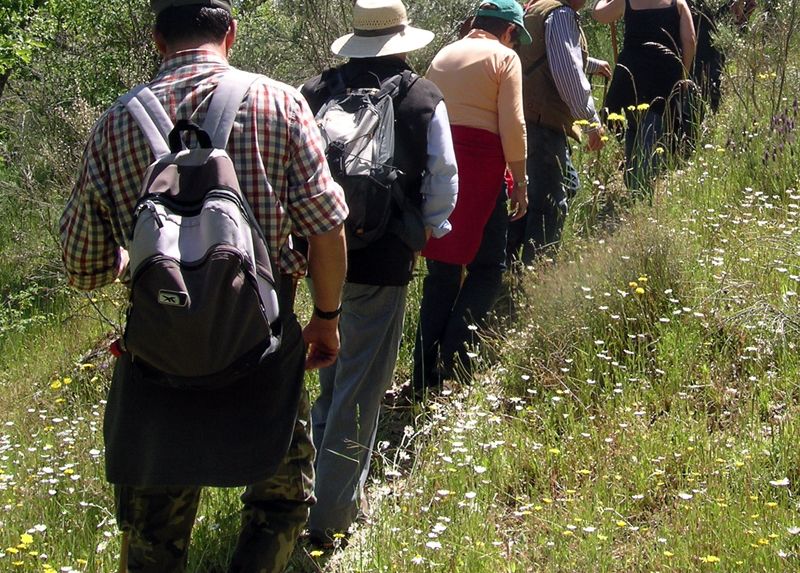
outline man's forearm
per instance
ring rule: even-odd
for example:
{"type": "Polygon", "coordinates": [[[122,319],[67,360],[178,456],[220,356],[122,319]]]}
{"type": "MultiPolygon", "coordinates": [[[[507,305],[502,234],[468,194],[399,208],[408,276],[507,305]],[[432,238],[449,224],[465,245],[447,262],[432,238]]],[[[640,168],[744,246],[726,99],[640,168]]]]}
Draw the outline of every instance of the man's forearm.
{"type": "Polygon", "coordinates": [[[320,310],[328,312],[338,309],[340,305],[342,288],[346,274],[346,245],[344,228],[341,224],[325,233],[308,237],[309,249],[308,259],[309,263],[309,273],[314,284],[313,293],[314,303],[320,310]]]}

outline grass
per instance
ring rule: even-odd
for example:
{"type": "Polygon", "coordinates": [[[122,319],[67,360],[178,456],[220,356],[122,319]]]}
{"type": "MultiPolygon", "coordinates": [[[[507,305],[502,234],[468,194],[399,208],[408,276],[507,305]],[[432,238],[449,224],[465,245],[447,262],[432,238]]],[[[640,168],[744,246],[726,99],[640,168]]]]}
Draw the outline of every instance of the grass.
{"type": "MultiPolygon", "coordinates": [[[[795,138],[797,105],[791,98],[771,103],[776,69],[797,92],[800,80],[796,66],[778,62],[769,44],[755,50],[754,43],[769,41],[755,25],[750,41],[732,47],[728,67],[732,78],[747,76],[757,97],[738,100],[732,91],[721,114],[706,121],[700,150],[659,182],[653,206],[627,203],[616,166],[621,152],[613,140],[600,155],[577,154],[585,187],[575,203],[559,260],[530,268],[510,292],[503,307],[511,313],[479,348],[482,365],[471,383],[414,410],[391,411],[378,439],[382,442],[370,488],[371,522],[358,528],[347,550],[316,556],[299,547],[289,571],[488,572],[557,571],[795,571],[800,565],[798,414],[800,251],[800,145],[795,138]]],[[[103,481],[102,416],[111,359],[98,349],[111,329],[85,297],[69,295],[51,272],[56,256],[49,236],[27,231],[42,218],[7,192],[0,201],[0,296],[0,571],[113,571],[119,545],[110,487],[103,481]]],[[[194,536],[190,571],[205,572],[222,568],[233,542],[238,521],[237,491],[211,489],[204,496],[194,536]]],[[[398,384],[407,380],[421,284],[417,278],[410,290],[406,327],[396,377],[398,384]]],[[[120,292],[112,290],[92,303],[118,323],[120,292]]]]}

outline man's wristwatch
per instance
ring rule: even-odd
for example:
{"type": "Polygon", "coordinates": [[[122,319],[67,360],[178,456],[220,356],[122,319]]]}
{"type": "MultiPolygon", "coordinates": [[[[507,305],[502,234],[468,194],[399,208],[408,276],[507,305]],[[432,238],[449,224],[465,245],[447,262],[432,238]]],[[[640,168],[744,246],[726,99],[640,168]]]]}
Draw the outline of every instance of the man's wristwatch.
{"type": "Polygon", "coordinates": [[[527,188],[529,181],[529,179],[527,175],[525,175],[524,179],[519,181],[515,181],[515,187],[519,188],[523,187],[527,188]]]}
{"type": "Polygon", "coordinates": [[[332,320],[336,318],[341,314],[342,310],[341,304],[336,310],[332,311],[324,311],[320,309],[315,305],[313,311],[314,315],[321,319],[328,320],[332,320]]]}

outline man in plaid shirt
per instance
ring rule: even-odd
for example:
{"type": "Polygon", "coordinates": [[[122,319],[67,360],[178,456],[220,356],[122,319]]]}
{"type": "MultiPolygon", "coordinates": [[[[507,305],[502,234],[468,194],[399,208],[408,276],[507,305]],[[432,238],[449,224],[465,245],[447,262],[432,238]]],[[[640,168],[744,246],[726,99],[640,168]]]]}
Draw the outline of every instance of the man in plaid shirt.
{"type": "MultiPolygon", "coordinates": [[[[107,479],[115,485],[118,524],[124,532],[121,571],[166,573],[185,571],[188,545],[202,485],[247,486],[243,496],[242,526],[230,571],[251,572],[282,572],[313,502],[313,449],[308,433],[308,401],[302,390],[298,412],[276,401],[269,385],[302,385],[304,368],[319,368],[334,363],[339,350],[338,313],[346,264],[342,223],[348,214],[343,193],[330,176],[314,118],[297,90],[260,76],[241,105],[227,147],[242,188],[266,236],[280,284],[283,336],[279,364],[263,384],[241,384],[211,393],[179,391],[134,380],[128,360],[118,360],[109,394],[104,425],[107,479]],[[302,333],[291,310],[293,283],[307,269],[314,275],[314,315],[302,333]],[[271,415],[277,413],[295,427],[289,450],[274,472],[275,460],[261,460],[258,453],[265,442],[274,438],[271,415]],[[292,249],[290,233],[308,238],[308,260],[292,249]]],[[[131,115],[117,102],[98,120],[84,153],[80,173],[61,220],[63,257],[70,284],[85,291],[103,286],[126,274],[128,241],[134,224],[134,210],[145,171],[155,157],[131,115]]],[[[150,0],[156,16],[155,41],[164,59],[156,78],[148,85],[173,121],[186,118],[201,125],[221,74],[230,69],[226,57],[237,33],[230,0],[150,0]]]]}

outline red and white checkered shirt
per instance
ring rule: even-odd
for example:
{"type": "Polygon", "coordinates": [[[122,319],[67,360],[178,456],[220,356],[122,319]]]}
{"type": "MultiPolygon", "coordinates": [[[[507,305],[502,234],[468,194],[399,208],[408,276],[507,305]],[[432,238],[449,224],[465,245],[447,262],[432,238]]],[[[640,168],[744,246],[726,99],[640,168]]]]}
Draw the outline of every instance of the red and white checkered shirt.
{"type": "MultiPolygon", "coordinates": [[[[263,76],[252,85],[248,96],[240,108],[227,147],[236,169],[240,185],[265,233],[273,259],[281,273],[299,276],[305,272],[306,259],[291,247],[290,233],[305,237],[323,233],[344,221],[348,213],[342,189],[333,181],[324,157],[324,146],[313,116],[302,96],[295,89],[263,76]]],[[[115,280],[117,246],[127,246],[134,222],[134,208],[141,191],[142,179],[147,168],[155,159],[149,146],[132,116],[117,102],[98,120],[84,153],[78,179],[61,219],[60,227],[64,261],[70,283],[77,288],[90,290],[115,280]]],[[[202,125],[213,92],[221,73],[231,69],[226,61],[212,52],[201,50],[181,51],[164,61],[156,78],[148,85],[174,121],[185,118],[202,125]]]]}

